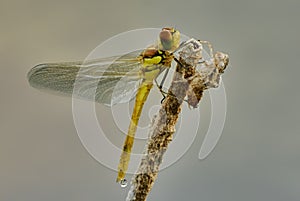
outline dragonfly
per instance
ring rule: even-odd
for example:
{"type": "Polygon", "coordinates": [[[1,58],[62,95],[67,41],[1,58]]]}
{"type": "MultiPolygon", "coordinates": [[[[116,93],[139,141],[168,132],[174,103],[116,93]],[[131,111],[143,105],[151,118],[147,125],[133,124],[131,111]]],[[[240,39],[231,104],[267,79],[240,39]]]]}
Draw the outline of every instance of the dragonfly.
{"type": "MultiPolygon", "coordinates": [[[[180,43],[180,32],[172,27],[165,27],[160,31],[157,43],[146,48],[141,52],[136,51],[120,56],[116,56],[91,60],[87,61],[50,63],[45,63],[34,66],[28,73],[27,77],[30,85],[37,89],[55,92],[62,95],[67,95],[104,104],[110,106],[116,104],[130,101],[135,98],[135,102],[127,134],[124,143],[118,167],[118,175],[116,181],[120,183],[124,182],[130,159],[130,154],[132,150],[136,131],[143,107],[154,84],[158,87],[164,97],[166,93],[162,90],[162,86],[173,61],[179,62],[174,55],[186,42],[180,43]],[[158,76],[164,71],[166,72],[160,84],[157,81],[158,76]]],[[[228,62],[223,54],[214,60],[219,62],[222,60],[220,68],[225,69],[228,62]]],[[[214,58],[213,51],[210,43],[206,41],[201,42],[209,46],[211,58],[214,58]]]]}
{"type": "Polygon", "coordinates": [[[143,106],[153,85],[153,81],[166,69],[171,68],[171,63],[174,57],[173,52],[180,46],[180,32],[173,28],[167,27],[160,30],[158,43],[147,48],[139,54],[134,52],[121,56],[102,58],[84,62],[72,62],[46,63],[37,65],[30,70],[27,75],[29,83],[32,87],[43,90],[48,90],[64,95],[71,95],[76,97],[94,101],[103,104],[111,106],[116,103],[126,102],[132,99],[124,98],[124,94],[135,90],[135,104],[133,110],[132,115],[120,160],[118,167],[118,171],[117,182],[124,180],[130,158],[130,154],[133,146],[135,134],[143,106]],[[115,86],[121,81],[123,82],[126,80],[124,87],[119,88],[120,93],[114,93],[115,86]],[[75,81],[78,89],[74,90],[75,81]],[[118,95],[113,97],[113,93],[118,95]],[[96,87],[96,90],[90,90],[96,87]]]}

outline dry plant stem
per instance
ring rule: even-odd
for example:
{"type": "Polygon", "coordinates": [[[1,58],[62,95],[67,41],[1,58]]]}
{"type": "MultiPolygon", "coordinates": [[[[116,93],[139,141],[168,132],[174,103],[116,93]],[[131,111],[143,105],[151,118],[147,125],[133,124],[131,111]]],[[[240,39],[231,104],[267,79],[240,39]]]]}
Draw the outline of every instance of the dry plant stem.
{"type": "Polygon", "coordinates": [[[162,163],[162,158],[167,149],[168,145],[172,140],[173,133],[175,132],[175,127],[181,110],[181,106],[189,88],[189,83],[192,77],[195,73],[195,67],[190,65],[186,64],[184,60],[180,58],[179,62],[183,65],[177,64],[176,73],[174,73],[173,79],[167,96],[160,109],[158,115],[154,119],[152,123],[149,135],[150,137],[145,152],[138,170],[135,176],[132,181],[132,185],[130,190],[128,194],[127,201],[145,201],[154,183],[158,173],[160,164],[162,163]]]}

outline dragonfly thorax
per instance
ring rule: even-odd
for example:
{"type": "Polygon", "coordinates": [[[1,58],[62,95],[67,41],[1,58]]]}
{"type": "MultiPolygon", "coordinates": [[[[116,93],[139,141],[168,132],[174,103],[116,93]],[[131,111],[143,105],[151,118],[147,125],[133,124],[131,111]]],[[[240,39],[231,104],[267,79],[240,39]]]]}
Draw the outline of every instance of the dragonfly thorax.
{"type": "Polygon", "coordinates": [[[140,70],[143,78],[152,82],[164,69],[170,67],[173,58],[173,54],[167,51],[155,49],[156,48],[148,48],[143,52],[141,56],[143,65],[140,70]]]}

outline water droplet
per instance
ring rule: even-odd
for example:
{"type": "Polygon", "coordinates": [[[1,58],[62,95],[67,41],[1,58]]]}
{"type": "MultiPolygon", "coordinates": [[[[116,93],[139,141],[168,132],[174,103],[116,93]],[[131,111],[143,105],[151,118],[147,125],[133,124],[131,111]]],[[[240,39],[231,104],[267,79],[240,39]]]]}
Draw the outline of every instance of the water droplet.
{"type": "Polygon", "coordinates": [[[122,188],[123,188],[127,187],[128,183],[128,182],[125,178],[123,179],[119,182],[119,183],[122,188]]]}

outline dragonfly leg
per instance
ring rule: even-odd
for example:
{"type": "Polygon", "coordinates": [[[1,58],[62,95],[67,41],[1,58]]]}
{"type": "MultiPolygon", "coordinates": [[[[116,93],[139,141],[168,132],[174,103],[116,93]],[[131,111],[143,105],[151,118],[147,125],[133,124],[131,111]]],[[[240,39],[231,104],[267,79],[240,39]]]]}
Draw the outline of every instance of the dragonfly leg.
{"type": "Polygon", "coordinates": [[[164,75],[162,80],[159,86],[160,89],[162,89],[162,87],[168,74],[169,70],[169,68],[167,68],[164,75]]]}
{"type": "MultiPolygon", "coordinates": [[[[169,70],[169,68],[167,68],[162,80],[160,84],[159,85],[157,79],[155,79],[156,86],[157,86],[163,97],[161,101],[161,105],[166,98],[166,95],[171,95],[167,92],[163,91],[162,87],[168,74],[169,70]]],[[[180,65],[184,67],[184,65],[182,65],[180,61],[175,57],[174,56],[174,60],[180,65]]],[[[200,63],[205,63],[205,61],[202,61],[198,63],[202,64],[200,63]]],[[[188,103],[188,102],[185,98],[184,101],[188,103]]],[[[175,95],[170,94],[173,96],[175,95]]],[[[210,44],[209,41],[208,43],[210,44]]]]}
{"type": "Polygon", "coordinates": [[[174,59],[176,62],[177,63],[182,67],[184,67],[184,65],[182,65],[182,64],[175,56],[174,59]]]}
{"type": "MultiPolygon", "coordinates": [[[[170,94],[167,92],[163,91],[162,87],[168,74],[169,70],[169,68],[167,68],[162,80],[160,84],[159,85],[156,78],[155,80],[156,86],[157,86],[163,97],[161,101],[161,105],[163,103],[166,98],[166,95],[170,95],[174,97],[174,95],[170,94]]],[[[180,61],[175,57],[174,58],[174,59],[177,63],[183,67],[185,66],[183,65],[182,65],[180,61]]],[[[188,102],[186,99],[183,101],[188,102]]],[[[202,62],[205,63],[205,61],[202,62]]]]}
{"type": "MultiPolygon", "coordinates": [[[[162,86],[158,84],[157,80],[155,79],[156,86],[157,86],[163,97],[161,100],[161,105],[163,103],[166,98],[167,95],[172,95],[170,96],[176,97],[172,94],[169,94],[169,93],[162,90],[162,86]]],[[[189,102],[185,99],[184,98],[184,102],[188,102],[187,103],[189,102]]]]}
{"type": "Polygon", "coordinates": [[[161,104],[166,97],[167,92],[163,91],[162,89],[162,85],[160,85],[157,81],[157,79],[155,79],[156,86],[157,86],[163,97],[162,101],[161,99],[161,104]]]}

